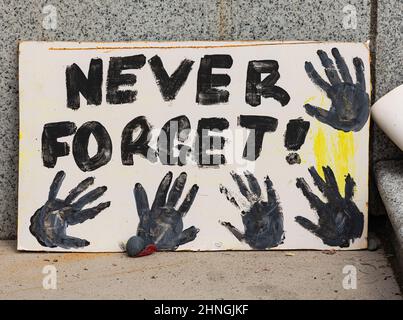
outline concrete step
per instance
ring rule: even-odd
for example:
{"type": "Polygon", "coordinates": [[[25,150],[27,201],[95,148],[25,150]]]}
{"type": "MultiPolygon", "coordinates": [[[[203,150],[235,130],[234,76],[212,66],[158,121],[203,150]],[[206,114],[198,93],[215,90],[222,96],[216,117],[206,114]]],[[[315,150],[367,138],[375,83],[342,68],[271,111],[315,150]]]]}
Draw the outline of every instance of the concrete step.
{"type": "Polygon", "coordinates": [[[378,189],[393,228],[395,234],[390,236],[394,245],[396,257],[400,267],[400,273],[403,269],[403,160],[386,160],[377,162],[375,166],[375,173],[378,189]]]}
{"type": "Polygon", "coordinates": [[[246,299],[403,299],[386,255],[382,249],[375,251],[277,251],[259,252],[255,251],[233,252],[182,252],[158,253],[142,258],[129,258],[123,253],[42,253],[17,252],[15,241],[0,241],[0,299],[246,299]],[[57,270],[57,290],[44,290],[42,283],[45,276],[42,272],[46,265],[53,265],[57,270]],[[356,290],[342,285],[345,277],[353,277],[356,273],[356,290]]]}

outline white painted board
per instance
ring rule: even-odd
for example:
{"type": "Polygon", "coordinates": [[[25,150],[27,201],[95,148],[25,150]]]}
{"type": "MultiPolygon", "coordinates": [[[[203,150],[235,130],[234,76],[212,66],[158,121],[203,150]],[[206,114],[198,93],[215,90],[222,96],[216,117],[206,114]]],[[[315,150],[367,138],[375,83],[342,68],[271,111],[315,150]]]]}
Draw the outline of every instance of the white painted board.
{"type": "MultiPolygon", "coordinates": [[[[343,249],[361,249],[367,246],[368,156],[370,76],[368,43],[292,42],[261,42],[126,42],[122,43],[22,42],[19,47],[20,132],[19,175],[18,250],[118,252],[131,236],[138,235],[147,244],[153,243],[161,250],[343,249]],[[181,118],[182,131],[173,138],[172,164],[160,162],[167,146],[159,136],[164,125],[177,117],[181,118]],[[197,158],[195,146],[207,145],[196,138],[203,134],[216,136],[213,147],[224,147],[211,152],[225,157],[225,163],[210,163],[211,157],[197,158]],[[143,137],[138,139],[140,131],[128,123],[140,123],[144,118],[152,128],[149,135],[148,157],[135,153],[143,137]],[[256,151],[248,135],[263,136],[260,153],[256,151]],[[169,181],[168,171],[172,172],[172,183],[161,188],[157,201],[153,204],[161,180],[169,181]],[[81,188],[88,183],[88,189],[79,194],[68,193],[82,181],[81,188]],[[246,188],[242,196],[236,177],[240,178],[246,188]],[[184,165],[178,165],[178,149],[182,150],[184,165]],[[184,198],[193,185],[191,197],[184,198]],[[49,192],[55,176],[54,192],[49,192]],[[176,188],[171,186],[180,175],[176,188]],[[250,147],[244,155],[245,144],[250,147]],[[223,130],[207,130],[216,127],[223,130]]],[[[171,122],[171,132],[175,133],[175,125],[171,122]]]]}

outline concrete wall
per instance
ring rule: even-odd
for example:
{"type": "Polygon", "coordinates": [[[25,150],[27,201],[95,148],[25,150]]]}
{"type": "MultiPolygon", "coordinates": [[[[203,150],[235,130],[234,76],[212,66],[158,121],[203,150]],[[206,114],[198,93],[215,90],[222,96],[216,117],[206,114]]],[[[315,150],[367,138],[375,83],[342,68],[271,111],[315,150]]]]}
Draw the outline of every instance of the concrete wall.
{"type": "MultiPolygon", "coordinates": [[[[276,40],[321,40],[362,42],[369,39],[373,40],[373,54],[376,59],[374,64],[376,77],[374,84],[376,97],[379,97],[402,82],[402,19],[403,5],[401,0],[290,0],[286,1],[238,0],[146,0],[103,0],[42,1],[38,0],[0,0],[1,45],[0,58],[0,108],[1,112],[0,133],[1,154],[0,159],[0,239],[7,239],[16,237],[18,157],[18,81],[17,44],[19,40],[121,41],[128,40],[244,40],[253,39],[276,40]],[[42,24],[45,15],[41,11],[46,4],[52,4],[57,10],[57,29],[47,31],[42,24]],[[347,14],[342,12],[346,5],[352,5],[356,11],[357,21],[356,27],[344,28],[343,19],[347,14]]],[[[373,127],[372,146],[372,160],[376,161],[383,158],[399,158],[403,156],[380,131],[373,127]]],[[[371,187],[371,209],[376,212],[380,200],[375,189],[371,187]]]]}

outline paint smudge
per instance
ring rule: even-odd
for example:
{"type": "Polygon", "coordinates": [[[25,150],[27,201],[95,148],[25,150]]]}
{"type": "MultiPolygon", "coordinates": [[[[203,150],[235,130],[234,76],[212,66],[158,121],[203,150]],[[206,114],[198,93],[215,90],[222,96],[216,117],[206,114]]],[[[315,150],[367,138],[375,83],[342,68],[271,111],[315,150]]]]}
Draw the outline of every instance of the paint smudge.
{"type": "Polygon", "coordinates": [[[220,184],[220,192],[224,194],[228,200],[242,212],[242,220],[244,227],[244,234],[229,222],[218,221],[225,227],[240,241],[245,241],[252,249],[262,250],[275,247],[283,243],[284,239],[283,218],[282,210],[271,181],[268,175],[265,180],[267,195],[267,201],[263,201],[261,189],[257,180],[254,175],[247,171],[244,173],[248,182],[249,188],[245,184],[240,176],[234,172],[231,172],[231,176],[237,184],[241,194],[246,198],[247,203],[241,203],[242,208],[230,191],[225,187],[220,184]]]}
{"type": "Polygon", "coordinates": [[[301,163],[301,159],[298,153],[291,152],[293,153],[289,153],[286,157],[286,161],[291,165],[295,164],[299,164],[301,163]]]}
{"type": "Polygon", "coordinates": [[[313,193],[304,178],[297,178],[296,186],[300,189],[309,202],[312,209],[316,211],[319,219],[317,224],[302,216],[295,217],[295,221],[321,239],[323,243],[330,246],[349,247],[350,241],[354,242],[354,240],[361,237],[364,226],[364,216],[353,201],[355,182],[349,173],[345,178],[345,193],[344,197],[340,194],[335,176],[331,168],[328,166],[323,168],[324,180],[318,173],[314,166],[308,169],[313,179],[314,183],[327,199],[327,202],[323,202],[318,196],[313,193]]]}
{"type": "Polygon", "coordinates": [[[68,196],[63,200],[56,198],[65,177],[65,171],[59,171],[51,184],[47,202],[42,207],[37,210],[30,220],[31,224],[29,229],[41,245],[49,248],[60,247],[66,249],[83,247],[87,246],[91,243],[86,240],[66,235],[66,231],[68,226],[82,223],[89,219],[93,219],[102,211],[110,206],[110,202],[103,202],[92,208],[83,209],[83,207],[91,203],[101,197],[108,188],[105,186],[99,187],[80,197],[77,201],[72,202],[94,182],[94,177],[89,177],[81,182],[69,192],[68,196]]]}
{"type": "Polygon", "coordinates": [[[326,82],[318,73],[313,66],[311,62],[305,62],[305,71],[311,80],[326,93],[332,104],[329,110],[314,106],[308,103],[304,105],[306,112],[321,122],[339,130],[347,132],[354,131],[358,131],[364,126],[368,119],[369,115],[369,97],[366,92],[366,88],[364,72],[364,65],[361,59],[357,57],[353,59],[356,75],[356,83],[354,83],[344,59],[340,54],[337,48],[333,48],[332,53],[336,62],[337,70],[333,62],[324,51],[318,49],[317,53],[325,70],[329,82],[326,82]]]}
{"type": "Polygon", "coordinates": [[[140,221],[137,230],[137,236],[143,239],[146,245],[151,244],[155,244],[158,250],[174,250],[180,245],[193,241],[200,230],[193,226],[183,230],[183,218],[189,210],[195,198],[199,188],[195,183],[177,210],[175,207],[182,194],[187,178],[187,174],[182,172],[174,182],[170,192],[169,190],[172,180],[172,172],[168,172],[162,180],[159,186],[153,203],[150,209],[146,192],[140,183],[135,184],[134,195],[138,214],[140,221]]]}

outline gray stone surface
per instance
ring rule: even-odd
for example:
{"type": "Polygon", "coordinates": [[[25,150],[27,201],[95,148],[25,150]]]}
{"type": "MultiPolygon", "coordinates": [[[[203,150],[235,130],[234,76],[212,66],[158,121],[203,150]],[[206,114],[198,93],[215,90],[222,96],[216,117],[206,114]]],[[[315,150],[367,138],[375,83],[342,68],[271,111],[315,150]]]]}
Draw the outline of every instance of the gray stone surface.
{"type": "Polygon", "coordinates": [[[299,0],[277,1],[271,1],[259,0],[255,1],[241,0],[235,0],[231,2],[231,25],[229,39],[286,40],[322,40],[363,42],[369,40],[370,36],[370,1],[354,0],[355,1],[335,0],[311,0],[303,1],[299,0]],[[347,4],[354,5],[357,15],[357,29],[344,29],[343,24],[343,20],[344,16],[343,9],[347,4]]]}
{"type": "MultiPolygon", "coordinates": [[[[401,191],[403,188],[403,161],[383,161],[393,159],[403,159],[403,152],[373,123],[372,131],[371,150],[371,158],[375,173],[375,178],[379,192],[378,193],[373,183],[373,178],[370,187],[370,206],[372,213],[379,213],[383,211],[382,204],[383,202],[392,225],[395,234],[391,236],[400,270],[403,270],[403,196],[401,191]],[[382,201],[378,198],[380,193],[382,201]]],[[[377,13],[375,53],[376,53],[375,68],[376,84],[375,89],[376,94],[375,99],[378,99],[396,87],[403,83],[403,1],[379,1],[377,3],[377,13]]]]}
{"type": "Polygon", "coordinates": [[[385,205],[385,207],[389,215],[390,220],[396,234],[401,243],[403,244],[403,199],[402,195],[403,185],[403,160],[394,161],[394,160],[379,161],[375,167],[378,188],[385,205]]]}
{"type": "Polygon", "coordinates": [[[391,238],[395,251],[397,260],[400,266],[400,270],[403,270],[403,199],[402,195],[403,185],[403,160],[386,160],[384,161],[380,161],[375,165],[376,179],[380,195],[383,201],[389,217],[392,226],[394,231],[394,235],[391,234],[391,238]]]}
{"type": "MultiPolygon", "coordinates": [[[[376,14],[372,19],[376,19],[375,28],[371,31],[376,35],[374,44],[375,54],[375,101],[394,88],[403,83],[403,15],[403,1],[382,1],[378,0],[376,14]]],[[[378,127],[376,123],[372,122],[371,133],[371,152],[370,191],[370,212],[376,215],[381,214],[385,211],[374,181],[373,170],[373,164],[380,160],[391,159],[403,159],[403,153],[378,127]]]]}
{"type": "Polygon", "coordinates": [[[194,252],[156,253],[150,256],[141,258],[128,258],[125,254],[119,253],[78,254],[74,253],[34,253],[18,254],[15,250],[15,241],[0,241],[0,254],[2,261],[0,271],[0,299],[174,299],[178,300],[195,299],[335,299],[372,299],[376,300],[391,299],[401,300],[402,297],[384,251],[380,249],[374,252],[366,251],[340,251],[336,252],[316,251],[295,251],[291,253],[279,251],[263,252],[194,252]],[[44,290],[42,284],[44,276],[42,269],[47,265],[53,265],[57,270],[57,290],[44,290]],[[347,264],[356,268],[357,288],[352,290],[344,289],[342,283],[347,274],[343,273],[343,269],[347,264]]]}
{"type": "Polygon", "coordinates": [[[376,50],[376,70],[377,84],[376,88],[377,92],[377,98],[379,98],[399,85],[403,83],[403,70],[402,66],[403,62],[403,1],[378,1],[378,30],[376,50]]]}
{"type": "MultiPolygon", "coordinates": [[[[371,6],[377,0],[299,0],[281,1],[257,0],[253,1],[241,0],[174,0],[170,1],[138,0],[126,1],[114,0],[78,0],[50,2],[58,9],[58,25],[56,30],[45,30],[42,26],[43,15],[42,8],[48,1],[33,0],[19,1],[10,1],[0,0],[0,23],[2,30],[0,37],[1,44],[0,49],[0,93],[2,98],[0,102],[0,144],[2,152],[0,159],[0,240],[16,237],[17,191],[18,135],[17,40],[59,40],[84,41],[149,40],[217,40],[221,39],[310,40],[364,41],[372,37],[370,30],[371,22],[370,18],[371,6]],[[347,4],[354,5],[357,12],[357,29],[343,29],[343,9],[347,4]]],[[[377,85],[378,97],[399,83],[402,79],[401,57],[397,48],[401,43],[402,0],[379,1],[378,17],[377,68],[377,85]]],[[[374,129],[373,155],[377,158],[401,156],[380,132],[374,129]]],[[[378,205],[376,189],[372,187],[371,207],[378,205]]]]}
{"type": "MultiPolygon", "coordinates": [[[[376,63],[375,67],[376,73],[376,100],[378,99],[393,89],[403,83],[403,1],[378,1],[378,10],[376,46],[376,63]]],[[[403,159],[403,152],[388,138],[385,135],[375,124],[373,130],[372,148],[373,152],[373,158],[374,162],[384,159],[403,159]]]]}

